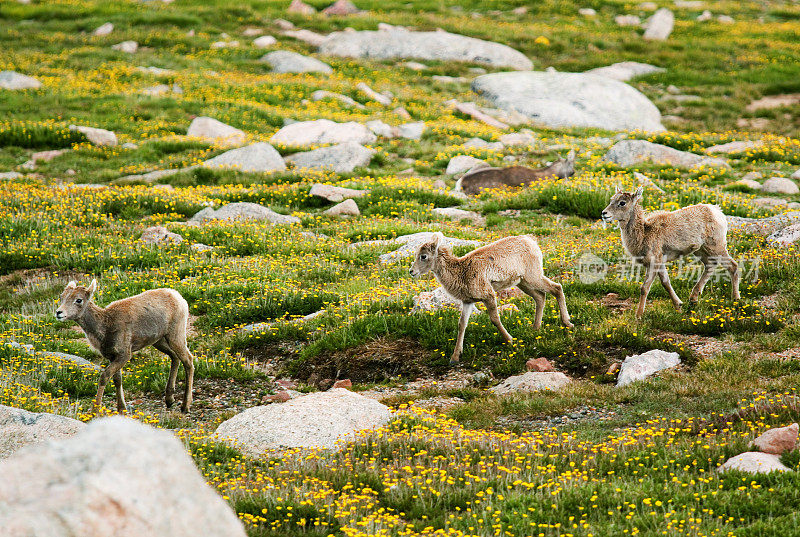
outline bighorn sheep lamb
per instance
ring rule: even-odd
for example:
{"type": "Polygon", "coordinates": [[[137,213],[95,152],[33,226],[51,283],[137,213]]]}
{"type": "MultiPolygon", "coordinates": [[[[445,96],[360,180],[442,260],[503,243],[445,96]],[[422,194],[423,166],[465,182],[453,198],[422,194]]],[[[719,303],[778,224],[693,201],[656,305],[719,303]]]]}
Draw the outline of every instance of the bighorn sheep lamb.
{"type": "Polygon", "coordinates": [[[652,283],[657,275],[668,293],[675,308],[680,310],[682,303],[672,287],[665,264],[689,254],[698,255],[704,265],[704,271],[690,294],[690,302],[696,302],[718,265],[723,265],[730,274],[732,285],[732,300],[740,299],[739,285],[740,271],[738,264],[727,252],[727,220],[719,208],[709,204],[692,205],[672,212],[658,211],[646,215],[640,203],[644,189],[640,186],[634,193],[622,192],[618,189],[601,215],[604,221],[619,221],[623,246],[636,263],[644,265],[646,273],[636,314],[637,318],[641,318],[652,283]]]}
{"type": "Polygon", "coordinates": [[[451,365],[458,362],[462,353],[465,332],[474,303],[479,301],[485,304],[490,318],[507,342],[511,343],[513,339],[503,326],[498,313],[496,292],[515,286],[533,298],[536,304],[535,329],[541,327],[546,291],[557,297],[561,321],[566,327],[572,327],[562,286],[546,277],[543,272],[542,253],[534,237],[529,235],[508,237],[476,249],[460,258],[453,255],[450,250],[441,243],[442,233],[436,233],[429,242],[420,246],[410,271],[411,275],[417,277],[432,271],[437,280],[449,294],[463,302],[455,348],[450,361],[451,365]]]}
{"type": "Polygon", "coordinates": [[[183,364],[186,376],[184,398],[181,410],[187,413],[191,406],[194,368],[193,357],[187,346],[186,335],[189,313],[187,303],[177,291],[167,288],[150,290],[134,296],[113,302],[105,308],[98,307],[91,300],[97,284],[94,279],[88,287],[78,286],[75,281],[69,282],[61,296],[61,303],[55,314],[59,321],[75,320],[83,330],[91,345],[110,361],[109,365],[100,375],[95,403],[99,408],[108,379],[113,377],[115,386],[118,411],[124,413],[126,409],[123,391],[121,369],[130,359],[132,353],[151,345],[171,358],[171,366],[165,393],[165,403],[168,408],[173,405],[173,397],[179,362],[183,364]]]}
{"type": "Polygon", "coordinates": [[[535,181],[549,177],[566,178],[574,175],[575,152],[571,151],[566,159],[562,158],[550,165],[539,169],[532,169],[521,166],[514,166],[505,168],[487,167],[472,170],[463,175],[457,182],[456,189],[461,191],[468,195],[478,195],[482,190],[506,187],[528,186],[535,181]]]}

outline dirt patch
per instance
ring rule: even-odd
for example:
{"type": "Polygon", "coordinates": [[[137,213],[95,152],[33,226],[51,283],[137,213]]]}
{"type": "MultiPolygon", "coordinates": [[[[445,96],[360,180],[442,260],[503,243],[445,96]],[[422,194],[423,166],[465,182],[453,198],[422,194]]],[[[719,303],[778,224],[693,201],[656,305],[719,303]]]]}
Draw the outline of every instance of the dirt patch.
{"type": "Polygon", "coordinates": [[[382,337],[356,347],[330,354],[325,354],[311,358],[298,365],[293,373],[295,377],[305,381],[317,379],[343,379],[348,378],[355,383],[367,383],[382,382],[399,376],[407,378],[428,377],[435,377],[447,371],[446,365],[438,368],[431,366],[431,352],[416,341],[408,338],[396,339],[382,337]]]}
{"type": "Polygon", "coordinates": [[[631,298],[625,299],[620,299],[618,294],[613,292],[606,295],[598,301],[595,301],[610,309],[623,311],[631,308],[633,304],[633,300],[631,298]]]}
{"type": "Polygon", "coordinates": [[[741,344],[721,341],[717,338],[697,335],[688,335],[671,332],[658,332],[657,337],[666,340],[671,340],[691,349],[696,354],[699,359],[704,360],[712,359],[726,351],[735,349],[741,344]]]}

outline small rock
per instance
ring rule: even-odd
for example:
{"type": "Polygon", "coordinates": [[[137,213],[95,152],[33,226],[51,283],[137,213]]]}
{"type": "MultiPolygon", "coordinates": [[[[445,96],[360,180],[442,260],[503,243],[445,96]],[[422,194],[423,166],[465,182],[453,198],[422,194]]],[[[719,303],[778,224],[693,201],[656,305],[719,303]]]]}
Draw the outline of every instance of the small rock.
{"type": "Polygon", "coordinates": [[[292,0],[292,1],[287,9],[287,13],[291,13],[305,15],[314,15],[317,11],[315,8],[307,4],[301,0],[292,0]]]}
{"type": "Polygon", "coordinates": [[[611,64],[607,66],[597,68],[586,71],[586,73],[593,74],[625,82],[633,78],[666,71],[666,69],[644,63],[629,61],[611,64]]]}
{"type": "Polygon", "coordinates": [[[547,390],[558,391],[571,381],[565,374],[557,372],[528,372],[520,375],[514,376],[508,378],[500,384],[489,390],[498,395],[502,395],[511,393],[526,392],[533,392],[547,390]]]}
{"type": "Polygon", "coordinates": [[[196,251],[199,252],[204,252],[213,251],[216,247],[200,243],[195,243],[191,245],[191,249],[196,251]]]}
{"type": "Polygon", "coordinates": [[[578,11],[579,14],[586,17],[595,17],[597,14],[596,10],[592,8],[580,8],[578,11]]]}
{"type": "MultiPolygon", "coordinates": [[[[746,111],[752,112],[764,109],[769,109],[792,106],[800,104],[800,93],[794,93],[796,94],[773,95],[764,97],[760,99],[752,101],[746,108],[746,111]]],[[[760,120],[769,121],[767,118],[756,118],[752,121],[760,120]]]]}
{"type": "Polygon", "coordinates": [[[642,354],[626,357],[622,364],[620,373],[618,377],[616,386],[620,388],[638,380],[642,380],[654,374],[659,371],[677,366],[681,361],[678,353],[654,349],[642,354]]]}
{"type": "Polygon", "coordinates": [[[797,447],[798,439],[798,423],[793,423],[792,425],[785,427],[771,429],[762,434],[753,441],[750,445],[756,447],[762,452],[777,455],[781,455],[786,452],[792,451],[797,447]]]}
{"type": "Polygon", "coordinates": [[[111,22],[106,22],[94,30],[93,35],[98,36],[106,36],[110,34],[114,30],[114,26],[111,22]]]}
{"type": "MultiPolygon", "coordinates": [[[[413,234],[400,236],[388,241],[378,241],[382,244],[398,244],[402,245],[399,249],[380,256],[381,263],[393,263],[406,258],[414,256],[422,244],[429,242],[432,238],[434,232],[419,232],[413,234]]],[[[482,243],[479,241],[454,238],[445,236],[441,239],[440,244],[450,248],[457,246],[478,246],[482,243]]],[[[367,244],[374,243],[374,241],[368,241],[359,244],[367,244]]]]}
{"type": "Polygon", "coordinates": [[[135,143],[130,142],[126,142],[121,145],[122,149],[134,150],[138,149],[139,145],[135,143]]]}
{"type": "Polygon", "coordinates": [[[117,138],[114,132],[108,130],[85,126],[70,125],[68,130],[77,131],[83,133],[92,144],[98,146],[117,146],[117,138]]]}
{"type": "Polygon", "coordinates": [[[770,193],[786,194],[791,195],[800,193],[800,188],[791,179],[780,177],[772,177],[763,182],[761,189],[763,192],[770,193]]]}
{"type": "Polygon", "coordinates": [[[800,169],[799,169],[793,173],[790,177],[794,180],[800,180],[800,169]]]}
{"type": "Polygon", "coordinates": [[[717,21],[721,24],[734,24],[735,20],[730,16],[722,14],[717,17],[717,21]]]}
{"type": "MultiPolygon", "coordinates": [[[[317,90],[312,93],[311,97],[312,101],[318,101],[330,98],[338,100],[347,105],[362,109],[366,108],[364,105],[345,95],[324,90],[317,90]]],[[[368,129],[373,121],[369,121],[367,124],[368,129]]],[[[378,123],[382,123],[379,120],[378,123]]],[[[370,128],[374,132],[374,130],[370,128]]]]}
{"type": "Polygon", "coordinates": [[[265,142],[260,142],[250,145],[230,150],[202,163],[203,168],[232,168],[244,172],[259,172],[264,173],[280,171],[284,171],[286,167],[284,160],[273,146],[265,142]]]}
{"type": "Polygon", "coordinates": [[[475,137],[470,139],[461,146],[467,148],[476,148],[485,149],[493,151],[499,151],[504,148],[504,144],[501,142],[488,142],[480,138],[475,137]]]}
{"type": "Polygon", "coordinates": [[[787,205],[788,201],[784,199],[776,198],[771,198],[764,197],[760,198],[752,199],[751,204],[757,207],[774,207],[787,205]]]}
{"type": "Polygon", "coordinates": [[[362,11],[349,0],[336,0],[333,4],[324,9],[321,13],[328,15],[340,16],[357,14],[362,11]]]}
{"type": "Polygon", "coordinates": [[[633,15],[619,15],[614,18],[616,24],[623,27],[630,26],[641,26],[641,21],[640,17],[633,15]]]}
{"type": "Polygon", "coordinates": [[[263,397],[261,403],[282,403],[291,400],[290,394],[285,390],[280,390],[274,394],[263,397]]]}
{"type": "Polygon", "coordinates": [[[246,134],[241,130],[228,125],[210,117],[195,117],[187,129],[187,136],[201,138],[213,141],[222,145],[237,145],[243,143],[246,139],[246,134]]]}
{"type": "Polygon", "coordinates": [[[643,37],[647,40],[656,40],[663,41],[667,39],[673,30],[674,22],[674,15],[669,9],[661,8],[646,22],[646,30],[643,37]]]}
{"type": "Polygon", "coordinates": [[[342,202],[324,211],[325,214],[331,216],[360,216],[360,211],[356,203],[353,199],[347,199],[342,202]]]}
{"type": "Polygon", "coordinates": [[[287,20],[278,18],[273,21],[275,25],[284,30],[291,30],[293,29],[297,27],[291,22],[287,20]]]}
{"type": "Polygon", "coordinates": [[[331,202],[340,202],[346,199],[353,198],[359,198],[368,194],[370,190],[360,190],[334,186],[320,183],[312,185],[309,195],[319,197],[331,202]]]}
{"type": "Polygon", "coordinates": [[[239,46],[239,42],[235,40],[231,41],[218,41],[211,44],[210,47],[212,49],[216,49],[235,48],[239,46]]]}
{"type": "Polygon", "coordinates": [[[404,107],[400,106],[392,110],[392,112],[404,119],[410,120],[412,117],[410,114],[404,107]]]}
{"type": "Polygon", "coordinates": [[[689,168],[695,168],[703,166],[709,166],[730,168],[729,164],[723,160],[718,158],[707,157],[642,140],[622,140],[614,145],[601,160],[608,162],[613,162],[623,167],[628,167],[651,161],[656,163],[689,168]]]}
{"type": "Polygon", "coordinates": [[[302,41],[312,46],[318,47],[326,40],[326,36],[317,33],[306,29],[301,29],[297,30],[287,30],[283,32],[283,35],[289,37],[302,41]]]}
{"type": "Polygon", "coordinates": [[[10,180],[17,179],[23,177],[23,174],[15,171],[7,171],[9,172],[4,172],[0,173],[0,180],[10,180]]]}
{"type": "Polygon", "coordinates": [[[338,173],[349,173],[358,167],[367,166],[377,150],[365,147],[355,142],[347,142],[340,144],[321,148],[306,152],[296,153],[287,157],[286,162],[293,163],[296,168],[325,169],[330,169],[338,173]]]}
{"type": "Polygon", "coordinates": [[[800,224],[793,224],[773,232],[768,237],[768,242],[782,246],[794,245],[800,238],[800,224]]]}
{"type": "Polygon", "coordinates": [[[382,137],[391,139],[397,137],[397,130],[390,125],[380,120],[371,120],[367,121],[365,125],[375,134],[382,137]]]}
{"type": "Polygon", "coordinates": [[[724,472],[734,470],[752,474],[763,474],[770,473],[775,471],[782,472],[790,471],[790,469],[783,465],[777,455],[757,452],[746,452],[729,459],[716,470],[719,472],[724,472]]]}
{"type": "Polygon", "coordinates": [[[203,224],[214,221],[261,220],[265,220],[275,225],[300,223],[300,218],[280,214],[268,208],[258,204],[247,202],[235,202],[223,206],[217,210],[209,207],[200,211],[191,218],[190,222],[203,224]]]}
{"type": "Polygon", "coordinates": [[[331,388],[336,389],[340,388],[347,389],[352,388],[353,385],[350,379],[343,379],[339,380],[336,380],[331,388]]]}
{"type": "Polygon", "coordinates": [[[705,22],[710,20],[714,17],[713,16],[712,12],[708,10],[704,10],[700,15],[696,17],[696,21],[701,22],[705,22]]]}
{"type": "Polygon", "coordinates": [[[253,40],[252,44],[257,48],[267,48],[272,46],[276,44],[277,42],[276,38],[270,35],[263,35],[253,40]]]}
{"type": "Polygon", "coordinates": [[[432,211],[433,213],[450,219],[456,221],[468,220],[473,224],[480,227],[484,226],[486,222],[484,217],[477,213],[472,211],[463,210],[456,207],[452,207],[448,208],[434,208],[432,211]]]}
{"type": "Polygon", "coordinates": [[[309,73],[313,72],[320,73],[332,73],[333,69],[327,64],[315,58],[309,57],[295,52],[283,50],[277,50],[269,53],[260,58],[260,61],[268,64],[272,67],[272,71],[278,73],[309,73]]]}
{"type": "Polygon", "coordinates": [[[145,229],[139,240],[146,244],[178,244],[182,243],[184,239],[181,235],[171,232],[162,226],[153,226],[145,229]]]}
{"type": "Polygon", "coordinates": [[[270,142],[291,146],[303,146],[327,144],[339,144],[349,142],[355,142],[359,144],[367,144],[374,143],[378,138],[366,126],[356,122],[338,123],[325,119],[297,122],[282,128],[270,138],[270,142]]]}
{"type": "Polygon", "coordinates": [[[476,168],[490,166],[484,161],[468,155],[459,155],[452,158],[449,162],[445,171],[446,174],[457,174],[469,171],[476,168]]]}
{"type": "Polygon", "coordinates": [[[138,49],[138,44],[136,41],[128,41],[124,41],[110,47],[114,50],[120,51],[131,54],[135,53],[138,49]]]}
{"type": "Polygon", "coordinates": [[[744,178],[734,183],[754,190],[761,190],[761,184],[757,181],[749,179],[744,178]]]}
{"type": "Polygon", "coordinates": [[[263,34],[264,30],[261,28],[251,27],[247,27],[249,28],[244,29],[242,33],[243,37],[254,37],[263,34]]]}
{"type": "Polygon", "coordinates": [[[535,144],[538,138],[534,133],[526,129],[519,132],[504,134],[499,137],[499,141],[506,146],[530,146],[535,144]]]}
{"type": "Polygon", "coordinates": [[[371,99],[377,102],[382,105],[387,106],[391,105],[392,99],[382,94],[377,92],[372,89],[364,82],[361,82],[356,85],[357,89],[366,95],[371,99]]]}
{"type": "Polygon", "coordinates": [[[419,62],[412,61],[408,61],[401,64],[401,65],[409,69],[416,71],[420,71],[427,70],[428,66],[419,62]]]}
{"type": "Polygon", "coordinates": [[[745,174],[742,178],[742,180],[756,180],[763,179],[763,174],[760,172],[756,171],[752,171],[745,174]]]}
{"type": "Polygon", "coordinates": [[[420,122],[409,123],[403,124],[398,127],[398,133],[399,137],[407,139],[420,140],[426,128],[426,125],[424,121],[418,121],[420,122]]]}
{"type": "Polygon", "coordinates": [[[533,359],[529,359],[526,363],[526,368],[528,371],[539,372],[551,372],[555,370],[553,365],[548,359],[544,357],[533,359]]]}
{"type": "Polygon", "coordinates": [[[607,375],[613,375],[620,371],[621,367],[621,363],[617,362],[613,362],[608,368],[606,372],[607,375]]]}

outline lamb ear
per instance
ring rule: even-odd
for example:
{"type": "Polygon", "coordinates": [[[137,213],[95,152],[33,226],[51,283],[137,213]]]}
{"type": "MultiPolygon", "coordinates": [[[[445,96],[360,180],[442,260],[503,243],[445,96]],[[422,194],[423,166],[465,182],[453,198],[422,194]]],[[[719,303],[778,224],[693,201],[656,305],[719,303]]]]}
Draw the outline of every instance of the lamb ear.
{"type": "Polygon", "coordinates": [[[70,280],[72,281],[69,281],[66,287],[68,289],[72,289],[76,288],[77,284],[78,283],[74,280],[70,280]]]}
{"type": "Polygon", "coordinates": [[[615,194],[619,194],[621,191],[621,189],[619,184],[618,182],[615,186],[615,194]]]}
{"type": "Polygon", "coordinates": [[[642,197],[644,189],[643,186],[639,186],[634,193],[634,199],[638,200],[639,199],[642,197]]]}
{"type": "Polygon", "coordinates": [[[88,288],[87,289],[88,293],[89,291],[90,297],[96,290],[97,284],[96,279],[93,279],[88,288]]]}
{"type": "Polygon", "coordinates": [[[571,149],[566,158],[567,162],[572,163],[574,163],[576,155],[574,148],[572,151],[571,149]]]}
{"type": "Polygon", "coordinates": [[[438,248],[444,243],[444,237],[442,233],[440,232],[435,232],[432,236],[431,240],[434,247],[437,252],[438,248]]]}

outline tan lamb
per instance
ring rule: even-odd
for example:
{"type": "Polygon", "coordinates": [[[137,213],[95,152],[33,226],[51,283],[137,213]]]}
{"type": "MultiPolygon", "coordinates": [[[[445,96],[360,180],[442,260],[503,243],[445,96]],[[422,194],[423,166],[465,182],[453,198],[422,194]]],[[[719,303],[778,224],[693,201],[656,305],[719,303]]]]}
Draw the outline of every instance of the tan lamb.
{"type": "Polygon", "coordinates": [[[187,346],[186,334],[189,316],[188,304],[177,291],[167,288],[149,290],[137,295],[113,302],[103,309],[91,302],[98,283],[94,279],[88,287],[79,286],[73,281],[69,282],[61,296],[61,303],[55,314],[58,321],[75,320],[83,330],[91,345],[111,363],[100,375],[95,403],[98,408],[101,404],[103,394],[109,379],[113,377],[115,386],[118,412],[125,413],[126,407],[123,391],[121,368],[130,360],[132,353],[151,345],[171,358],[171,366],[165,393],[165,403],[168,408],[174,404],[174,393],[179,363],[183,364],[186,377],[184,399],[181,409],[185,413],[191,408],[194,370],[193,357],[187,346]]]}
{"type": "Polygon", "coordinates": [[[546,277],[543,272],[542,253],[535,238],[529,235],[508,237],[476,249],[462,257],[457,257],[442,243],[442,235],[437,232],[429,242],[420,246],[410,271],[411,275],[417,277],[432,271],[438,281],[449,294],[463,303],[455,348],[450,361],[451,366],[458,362],[462,354],[465,331],[475,302],[483,302],[491,320],[509,344],[514,340],[503,326],[497,308],[497,292],[515,286],[533,298],[536,304],[535,329],[541,326],[546,293],[550,293],[557,298],[561,321],[566,327],[572,327],[562,286],[546,277]]]}
{"type": "Polygon", "coordinates": [[[658,211],[646,215],[640,203],[644,189],[640,187],[634,192],[623,192],[618,189],[601,215],[604,221],[617,221],[620,227],[623,246],[634,262],[642,265],[647,269],[636,313],[637,319],[642,317],[649,292],[656,275],[668,293],[676,309],[681,310],[682,303],[672,287],[666,267],[666,263],[690,254],[698,255],[705,269],[690,294],[690,302],[696,302],[715,269],[721,264],[730,274],[732,285],[732,300],[740,299],[739,283],[740,271],[738,264],[729,254],[727,248],[727,219],[717,206],[706,204],[693,205],[672,212],[658,211]]]}

